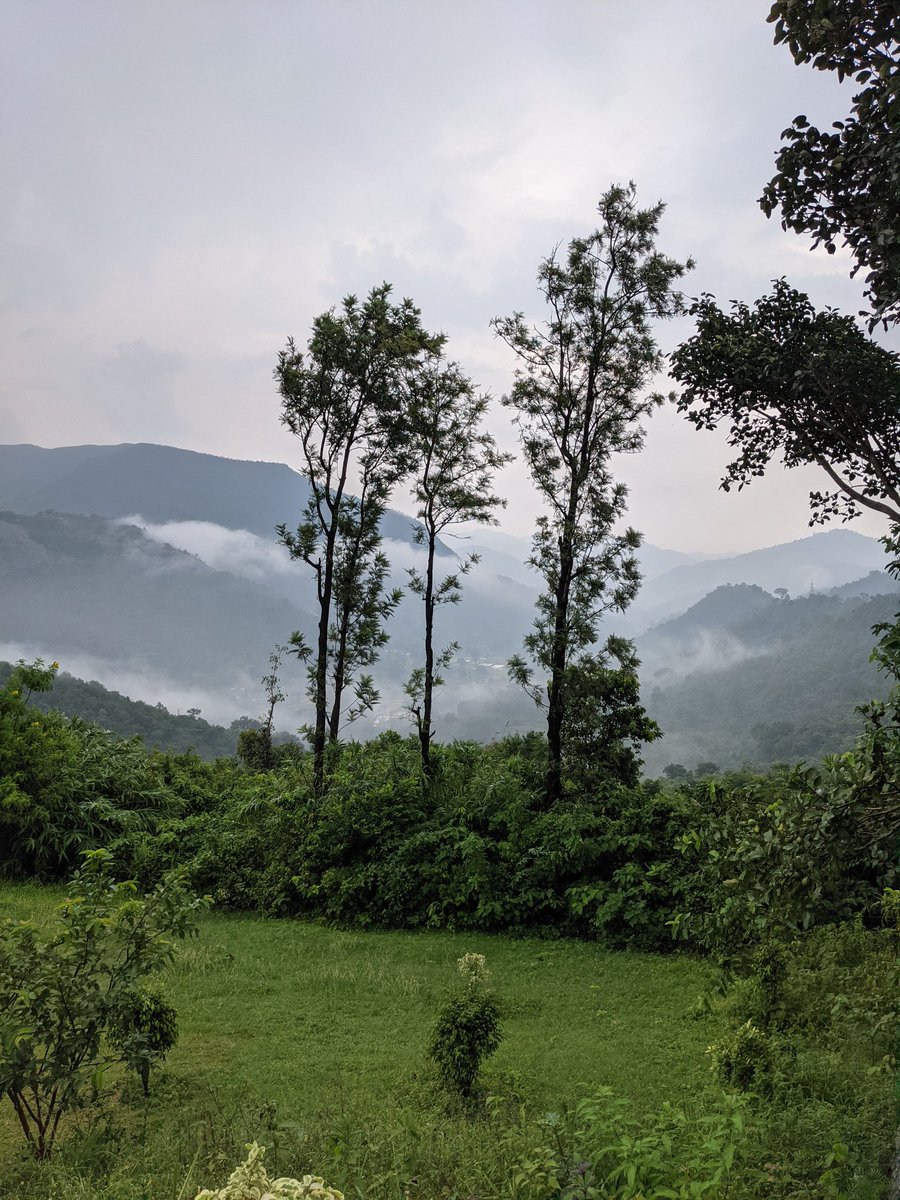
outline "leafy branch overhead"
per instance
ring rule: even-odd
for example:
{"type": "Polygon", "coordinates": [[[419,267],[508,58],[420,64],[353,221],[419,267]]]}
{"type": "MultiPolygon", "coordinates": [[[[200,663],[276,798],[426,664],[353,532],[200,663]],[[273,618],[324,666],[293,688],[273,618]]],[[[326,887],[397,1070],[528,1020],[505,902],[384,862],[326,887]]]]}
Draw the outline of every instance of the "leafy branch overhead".
{"type": "Polygon", "coordinates": [[[818,69],[836,72],[840,81],[851,75],[862,89],[853,96],[850,114],[823,132],[800,114],[782,134],[782,146],[776,160],[776,172],[759,201],[767,216],[779,209],[783,227],[810,236],[814,247],[822,245],[833,255],[840,243],[848,246],[856,261],[850,274],[865,270],[866,296],[871,302],[870,326],[900,322],[900,11],[895,0],[779,0],[772,6],[768,20],[775,25],[775,42],[786,44],[798,64],[807,63],[818,69]]]}
{"type": "Polygon", "coordinates": [[[722,489],[743,488],[780,454],[787,468],[817,463],[833,483],[833,490],[811,492],[812,523],[821,523],[836,515],[847,521],[865,508],[886,515],[892,523],[900,523],[900,357],[870,340],[853,319],[829,308],[817,313],[807,296],[779,280],[771,293],[750,306],[735,302],[729,314],[718,307],[714,298],[705,294],[690,308],[697,321],[697,332],[672,354],[670,372],[684,386],[676,405],[698,429],[728,428],[728,441],[738,452],[723,476],[722,489]]]}

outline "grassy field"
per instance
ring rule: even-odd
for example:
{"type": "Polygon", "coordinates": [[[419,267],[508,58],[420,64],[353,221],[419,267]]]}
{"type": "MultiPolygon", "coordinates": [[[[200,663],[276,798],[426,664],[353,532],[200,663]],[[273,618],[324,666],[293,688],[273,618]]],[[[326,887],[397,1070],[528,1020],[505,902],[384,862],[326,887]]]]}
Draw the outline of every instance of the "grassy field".
{"type": "MultiPolygon", "coordinates": [[[[199,1186],[220,1185],[253,1137],[269,1146],[270,1165],[282,1173],[317,1172],[352,1197],[490,1197],[502,1194],[497,1144],[512,1131],[522,1138],[548,1111],[562,1112],[601,1085],[610,1086],[642,1112],[657,1111],[665,1100],[698,1107],[713,1086],[705,1049],[714,1034],[709,1022],[691,1016],[696,999],[711,978],[707,966],[687,958],[606,952],[594,945],[470,935],[342,932],[289,920],[270,921],[244,916],[209,915],[162,982],[179,1012],[180,1039],[145,1103],[130,1082],[114,1083],[103,1103],[73,1118],[55,1161],[38,1169],[25,1158],[7,1101],[0,1109],[0,1194],[12,1200],[165,1200],[192,1196],[199,1186]],[[441,996],[456,980],[456,960],[468,950],[485,954],[504,1007],[504,1043],[484,1071],[485,1092],[500,1098],[480,1121],[452,1111],[437,1090],[424,1055],[441,996]]],[[[47,918],[62,893],[48,889],[8,886],[0,889],[0,916],[47,918]]]]}

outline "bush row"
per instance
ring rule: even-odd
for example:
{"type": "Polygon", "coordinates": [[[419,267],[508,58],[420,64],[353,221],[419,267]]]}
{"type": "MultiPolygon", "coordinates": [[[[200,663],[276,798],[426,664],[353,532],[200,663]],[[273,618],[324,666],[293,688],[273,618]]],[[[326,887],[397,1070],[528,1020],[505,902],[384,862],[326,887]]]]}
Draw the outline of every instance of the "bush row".
{"type": "Polygon", "coordinates": [[[435,747],[433,779],[423,780],[416,740],[389,732],[370,742],[333,747],[328,792],[313,798],[308,755],[295,753],[265,773],[228,758],[206,764],[193,755],[147,754],[138,740],[120,741],[94,727],[28,705],[28,692],[52,685],[53,668],[20,667],[0,696],[0,861],[7,876],[66,877],[86,849],[110,849],[119,875],[152,887],[174,866],[186,870],[189,885],[224,907],[321,918],[347,925],[524,931],[602,938],[611,944],[665,949],[676,935],[690,946],[727,955],[773,930],[845,919],[874,909],[885,887],[898,886],[896,782],[900,777],[896,716],[882,705],[856,751],[829,760],[822,766],[661,786],[657,781],[633,786],[596,778],[588,791],[571,786],[549,811],[542,804],[545,746],[540,735],[512,737],[491,745],[463,743],[435,747]]]}

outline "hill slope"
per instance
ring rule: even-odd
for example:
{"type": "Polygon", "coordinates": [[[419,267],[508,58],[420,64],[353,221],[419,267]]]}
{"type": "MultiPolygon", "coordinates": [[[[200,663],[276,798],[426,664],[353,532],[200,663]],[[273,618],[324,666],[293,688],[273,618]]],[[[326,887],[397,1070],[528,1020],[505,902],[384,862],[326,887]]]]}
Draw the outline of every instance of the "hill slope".
{"type": "Polygon", "coordinates": [[[651,631],[638,640],[645,704],[666,735],[646,750],[647,772],[656,774],[673,761],[692,769],[702,760],[724,767],[818,758],[850,747],[862,724],[855,706],[885,695],[890,684],[868,660],[874,643],[873,624],[894,621],[900,602],[900,592],[867,598],[816,595],[795,600],[778,600],[753,587],[719,588],[682,616],[651,631]]]}
{"type": "Polygon", "coordinates": [[[299,607],[253,583],[224,572],[214,571],[192,555],[152,540],[136,528],[95,517],[48,513],[32,516],[0,513],[0,628],[17,653],[5,652],[4,657],[33,654],[58,659],[78,674],[98,675],[128,692],[136,679],[147,685],[135,694],[148,697],[156,683],[164,684],[159,694],[177,707],[208,706],[199,696],[218,694],[217,714],[220,718],[256,711],[258,700],[248,707],[245,691],[255,695],[272,647],[298,628],[310,633],[313,619],[299,607]]]}
{"type": "MultiPolygon", "coordinates": [[[[276,526],[283,523],[294,528],[309,495],[309,485],[303,477],[284,464],[236,460],[154,444],[125,444],[110,446],[82,446],[47,449],[31,445],[0,445],[0,508],[28,515],[49,510],[114,518],[139,514],[151,522],[206,521],[232,529],[244,529],[273,540],[276,526]]],[[[412,519],[390,509],[381,523],[385,537],[401,541],[411,541],[412,519]]]]}

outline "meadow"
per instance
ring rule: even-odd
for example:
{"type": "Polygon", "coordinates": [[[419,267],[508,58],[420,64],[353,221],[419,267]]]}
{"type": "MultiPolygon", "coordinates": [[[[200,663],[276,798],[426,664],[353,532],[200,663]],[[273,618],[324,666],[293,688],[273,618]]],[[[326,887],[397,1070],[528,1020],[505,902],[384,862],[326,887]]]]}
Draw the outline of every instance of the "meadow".
{"type": "MultiPolygon", "coordinates": [[[[29,707],[20,682],[51,682],[53,669],[34,664],[0,688],[0,778],[8,780],[0,815],[0,1131],[0,1195],[11,1200],[192,1200],[202,1188],[221,1189],[253,1141],[266,1146],[270,1176],[314,1174],[359,1200],[883,1200],[895,1135],[900,926],[900,864],[896,861],[899,695],[873,709],[857,749],[814,766],[658,784],[575,778],[550,811],[541,804],[543,748],[538,738],[435,747],[435,774],[423,780],[416,740],[393,735],[333,748],[327,794],[313,796],[307,755],[293,752],[261,771],[244,761],[152,754],[83,723],[29,707]],[[501,1038],[470,1086],[456,1090],[433,1046],[448,1011],[486,1014],[497,1000],[501,1038]],[[159,1054],[134,1016],[156,991],[156,1014],[174,1004],[179,1040],[159,1054]],[[22,1097],[37,1097],[60,1117],[47,1142],[28,1132],[22,1097]],[[468,986],[456,966],[467,955],[483,956],[492,979],[468,986]],[[149,1096],[140,1088],[139,1071],[151,1070],[149,1096]]],[[[227,1200],[259,1200],[244,1189],[227,1200]]]]}
{"type": "MultiPolygon", "coordinates": [[[[144,1103],[134,1082],[115,1078],[98,1104],[74,1115],[53,1161],[37,1166],[26,1157],[9,1105],[0,1110],[0,1181],[9,1200],[59,1196],[127,1200],[188,1195],[238,1161],[248,1140],[259,1139],[279,1173],[296,1174],[312,1170],[351,1196],[491,1196],[507,1194],[510,1146],[500,1145],[504,1137],[539,1140],[542,1117],[572,1109],[581,1098],[606,1085],[646,1116],[668,1101],[694,1109],[716,1087],[705,1052],[711,1024],[692,1015],[698,995],[712,982],[713,970],[698,958],[604,951],[597,944],[455,933],[345,932],[299,921],[213,913],[202,919],[198,936],[186,944],[162,981],[179,1014],[180,1040],[151,1082],[151,1098],[144,1103]],[[504,1042],[484,1070],[483,1089],[492,1100],[479,1120],[452,1108],[438,1090],[424,1051],[437,1008],[456,975],[456,960],[467,951],[484,953],[502,1001],[504,1042]]],[[[49,919],[62,894],[58,888],[8,884],[0,892],[0,917],[49,919]]]]}

